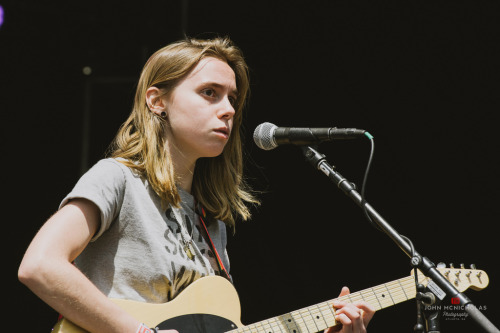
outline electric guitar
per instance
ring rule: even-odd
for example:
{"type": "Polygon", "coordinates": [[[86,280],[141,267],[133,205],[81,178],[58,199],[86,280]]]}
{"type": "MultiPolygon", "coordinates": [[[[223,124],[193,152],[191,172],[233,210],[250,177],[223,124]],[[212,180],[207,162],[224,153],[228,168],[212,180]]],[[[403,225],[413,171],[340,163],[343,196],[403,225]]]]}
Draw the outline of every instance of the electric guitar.
{"type": "MultiPolygon", "coordinates": [[[[127,300],[111,299],[137,319],[149,327],[157,327],[161,329],[175,329],[182,333],[220,333],[224,332],[241,333],[288,333],[317,332],[339,324],[335,319],[335,312],[331,300],[301,309],[246,326],[242,325],[240,321],[241,312],[239,298],[232,284],[224,278],[215,276],[201,278],[194,282],[172,301],[161,304],[154,304],[127,300]]],[[[415,279],[413,275],[344,296],[337,299],[351,302],[361,300],[366,301],[378,310],[415,298],[416,294],[415,279]]],[[[458,268],[438,268],[439,272],[444,276],[461,292],[469,288],[476,290],[482,290],[488,285],[489,279],[486,273],[482,270],[458,268]]],[[[56,325],[53,329],[53,333],[81,333],[88,332],[63,318],[56,325]]],[[[418,278],[419,283],[431,287],[434,282],[425,276],[419,271],[418,278]]]]}

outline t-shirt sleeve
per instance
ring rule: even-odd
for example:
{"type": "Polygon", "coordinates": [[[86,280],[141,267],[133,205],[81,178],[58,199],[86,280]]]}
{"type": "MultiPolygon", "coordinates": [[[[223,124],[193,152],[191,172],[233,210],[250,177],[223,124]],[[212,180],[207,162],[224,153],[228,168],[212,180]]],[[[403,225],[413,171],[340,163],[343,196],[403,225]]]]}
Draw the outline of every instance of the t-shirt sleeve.
{"type": "Polygon", "coordinates": [[[125,188],[125,179],[124,170],[125,166],[113,159],[106,159],[100,161],[96,164],[82,176],[69,194],[61,202],[59,209],[66,205],[70,200],[78,198],[84,198],[96,204],[100,211],[101,220],[99,229],[94,236],[92,241],[96,240],[102,233],[108,229],[120,210],[123,200],[125,188]]]}

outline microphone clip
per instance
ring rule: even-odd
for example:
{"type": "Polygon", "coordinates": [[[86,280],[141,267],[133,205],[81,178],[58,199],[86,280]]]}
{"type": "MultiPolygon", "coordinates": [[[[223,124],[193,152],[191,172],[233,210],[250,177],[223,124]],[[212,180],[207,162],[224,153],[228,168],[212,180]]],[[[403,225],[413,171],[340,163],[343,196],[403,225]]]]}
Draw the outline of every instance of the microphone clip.
{"type": "Polygon", "coordinates": [[[318,152],[315,147],[309,146],[301,146],[301,149],[307,161],[315,168],[321,171],[347,195],[349,195],[355,191],[356,191],[356,185],[350,182],[339,173],[335,170],[335,166],[330,165],[327,161],[325,155],[318,152]]]}

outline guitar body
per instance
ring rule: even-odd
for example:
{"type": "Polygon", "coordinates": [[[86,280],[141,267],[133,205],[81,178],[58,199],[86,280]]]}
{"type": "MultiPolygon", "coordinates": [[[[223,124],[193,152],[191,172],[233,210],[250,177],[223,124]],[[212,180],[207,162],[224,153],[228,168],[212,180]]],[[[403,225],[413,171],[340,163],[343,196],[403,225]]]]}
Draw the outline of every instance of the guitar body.
{"type": "MultiPolygon", "coordinates": [[[[196,280],[173,300],[167,303],[157,304],[117,299],[112,300],[141,322],[150,327],[158,327],[162,329],[175,329],[180,332],[207,333],[225,332],[243,326],[240,321],[241,311],[239,298],[232,284],[224,278],[216,276],[211,276],[196,280]]],[[[67,320],[62,318],[53,329],[53,333],[83,333],[88,332],[67,320]]]]}

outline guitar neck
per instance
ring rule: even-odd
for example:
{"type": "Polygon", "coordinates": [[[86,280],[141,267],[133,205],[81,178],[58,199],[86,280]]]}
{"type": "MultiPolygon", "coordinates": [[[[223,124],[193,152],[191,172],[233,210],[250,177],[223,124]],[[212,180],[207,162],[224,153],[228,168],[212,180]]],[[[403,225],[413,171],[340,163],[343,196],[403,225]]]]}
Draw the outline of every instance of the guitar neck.
{"type": "MultiPolygon", "coordinates": [[[[332,300],[324,302],[259,322],[236,329],[228,332],[239,333],[286,333],[317,332],[336,325],[335,315],[332,300]]],[[[413,276],[409,276],[404,278],[370,288],[341,297],[336,299],[350,302],[363,301],[367,302],[377,311],[384,308],[415,298],[416,294],[415,281],[413,276]]]]}

